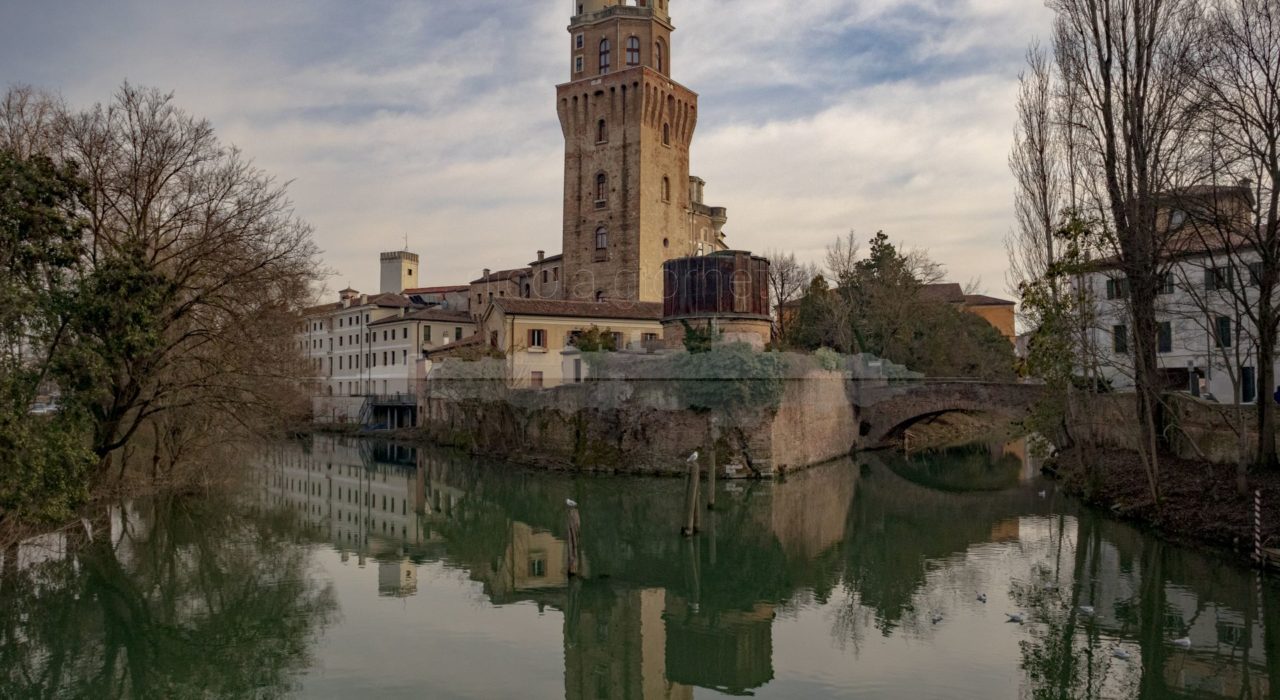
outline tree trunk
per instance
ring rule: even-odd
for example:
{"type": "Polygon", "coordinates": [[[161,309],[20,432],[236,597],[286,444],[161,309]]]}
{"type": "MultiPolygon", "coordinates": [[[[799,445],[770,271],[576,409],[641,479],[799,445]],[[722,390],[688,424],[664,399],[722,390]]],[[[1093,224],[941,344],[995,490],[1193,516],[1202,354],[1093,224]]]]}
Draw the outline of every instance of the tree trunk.
{"type": "Polygon", "coordinates": [[[1262,469],[1273,469],[1278,466],[1276,436],[1276,406],[1273,396],[1276,386],[1274,366],[1276,330],[1272,317],[1275,312],[1270,297],[1273,290],[1262,290],[1260,293],[1258,314],[1259,326],[1257,330],[1259,338],[1257,357],[1258,387],[1257,421],[1258,437],[1256,464],[1262,469]]]}
{"type": "Polygon", "coordinates": [[[1136,393],[1140,448],[1144,462],[1151,496],[1159,509],[1161,501],[1158,450],[1158,440],[1160,416],[1161,389],[1155,343],[1158,331],[1155,314],[1155,275],[1148,273],[1129,276],[1131,295],[1133,366],[1136,393]]]}

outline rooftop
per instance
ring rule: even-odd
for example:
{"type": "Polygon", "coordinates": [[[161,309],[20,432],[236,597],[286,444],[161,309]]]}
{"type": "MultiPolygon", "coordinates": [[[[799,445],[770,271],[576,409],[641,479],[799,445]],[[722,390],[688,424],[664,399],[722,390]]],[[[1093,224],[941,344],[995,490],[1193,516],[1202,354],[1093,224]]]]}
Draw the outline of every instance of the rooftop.
{"type": "Polygon", "coordinates": [[[431,308],[417,310],[402,316],[394,316],[371,322],[368,326],[374,326],[413,321],[435,321],[449,323],[469,323],[473,320],[468,312],[447,311],[431,308]]]}
{"type": "Polygon", "coordinates": [[[531,270],[528,266],[523,268],[496,271],[472,281],[471,284],[511,280],[531,274],[531,270]]]}
{"type": "Polygon", "coordinates": [[[606,301],[600,302],[526,299],[505,297],[492,300],[493,305],[508,314],[515,315],[549,317],[593,318],[609,319],[657,321],[662,319],[663,305],[658,302],[606,301]]]}
{"type": "Polygon", "coordinates": [[[407,289],[402,293],[406,295],[421,294],[434,294],[460,292],[465,292],[469,291],[469,285],[450,285],[446,286],[441,286],[407,289]]]}
{"type": "Polygon", "coordinates": [[[956,283],[937,283],[922,285],[919,291],[920,298],[926,301],[959,304],[965,303],[966,297],[960,284],[956,283]]]}

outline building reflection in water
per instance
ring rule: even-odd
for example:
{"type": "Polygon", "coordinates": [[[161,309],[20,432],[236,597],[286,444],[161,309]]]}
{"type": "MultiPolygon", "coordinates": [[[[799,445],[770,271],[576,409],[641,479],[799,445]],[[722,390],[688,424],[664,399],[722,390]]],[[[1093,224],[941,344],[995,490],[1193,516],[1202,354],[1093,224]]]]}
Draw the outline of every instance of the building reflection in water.
{"type": "MultiPolygon", "coordinates": [[[[317,437],[301,448],[284,446],[267,455],[259,472],[265,504],[290,507],[347,557],[377,561],[379,595],[412,596],[418,591],[417,566],[439,560],[467,572],[495,606],[525,601],[563,612],[564,681],[566,698],[691,699],[695,686],[744,695],[774,680],[774,633],[778,615],[805,597],[825,602],[846,590],[857,609],[833,615],[890,636],[904,626],[929,634],[918,620],[942,569],[966,577],[965,553],[981,547],[1003,547],[1020,561],[1037,562],[1026,580],[1053,579],[1070,597],[1047,598],[1031,586],[1011,593],[1050,630],[1023,648],[1029,694],[1094,698],[1137,690],[1133,697],[1160,697],[1171,688],[1228,697],[1268,697],[1274,666],[1257,609],[1216,603],[1198,592],[1199,583],[1217,578],[1204,558],[1171,548],[1122,525],[1043,496],[1026,481],[1028,456],[1022,447],[984,446],[947,457],[874,458],[858,467],[846,462],[794,474],[781,483],[722,483],[721,510],[707,515],[702,536],[687,541],[673,535],[683,505],[667,481],[583,479],[485,467],[454,455],[347,439],[317,437]],[[583,578],[567,577],[564,499],[579,501],[583,526],[583,578]],[[1126,667],[1103,666],[1111,639],[1137,639],[1148,652],[1126,667]],[[1191,652],[1171,655],[1161,642],[1185,634],[1193,640],[1191,652]],[[1087,603],[1097,610],[1087,623],[1064,613],[1087,603]],[[1088,674],[1062,659],[1089,657],[1088,674]],[[962,493],[965,482],[981,486],[977,493],[962,493]]],[[[1252,600],[1249,590],[1227,591],[1230,600],[1252,600]]],[[[863,635],[837,624],[833,636],[863,635]]]]}

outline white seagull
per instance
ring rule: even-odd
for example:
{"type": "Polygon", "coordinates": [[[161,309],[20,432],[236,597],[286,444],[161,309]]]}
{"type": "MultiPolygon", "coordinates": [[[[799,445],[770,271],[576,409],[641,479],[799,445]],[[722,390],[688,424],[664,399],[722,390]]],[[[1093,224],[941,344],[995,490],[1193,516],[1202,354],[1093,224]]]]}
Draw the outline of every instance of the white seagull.
{"type": "Polygon", "coordinates": [[[697,461],[699,457],[699,453],[696,449],[687,459],[687,462],[692,463],[697,461]]]}
{"type": "Polygon", "coordinates": [[[1078,607],[1079,612],[1087,616],[1091,616],[1095,614],[1095,610],[1094,607],[1086,605],[1082,605],[1078,607]]]}
{"type": "Polygon", "coordinates": [[[570,499],[566,499],[566,506],[570,508],[576,508],[578,505],[574,500],[570,499]]]}
{"type": "Polygon", "coordinates": [[[1131,654],[1122,647],[1117,646],[1112,648],[1112,656],[1118,659],[1126,661],[1131,660],[1131,654]]]}
{"type": "Polygon", "coordinates": [[[1007,618],[1008,618],[1007,622],[1021,624],[1025,621],[1025,616],[1021,613],[1006,613],[1007,618]]]}
{"type": "Polygon", "coordinates": [[[1173,644],[1178,647],[1185,649],[1189,649],[1192,643],[1189,637],[1184,637],[1179,639],[1173,640],[1173,644]]]}

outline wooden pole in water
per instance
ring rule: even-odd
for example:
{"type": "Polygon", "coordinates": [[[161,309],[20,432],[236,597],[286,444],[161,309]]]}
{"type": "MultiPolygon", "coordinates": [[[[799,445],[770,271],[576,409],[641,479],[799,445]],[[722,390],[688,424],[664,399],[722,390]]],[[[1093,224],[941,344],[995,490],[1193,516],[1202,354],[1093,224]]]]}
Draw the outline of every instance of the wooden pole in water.
{"type": "Polygon", "coordinates": [[[707,509],[714,509],[716,500],[716,475],[717,477],[716,450],[717,424],[714,415],[709,421],[708,442],[706,447],[706,451],[708,463],[708,482],[707,505],[707,509]]]}
{"type": "Polygon", "coordinates": [[[570,499],[566,503],[568,508],[567,519],[567,576],[572,577],[579,575],[581,563],[580,540],[580,531],[581,525],[579,512],[576,503],[570,499]]]}
{"type": "Polygon", "coordinates": [[[685,523],[681,530],[682,534],[687,537],[696,533],[698,502],[698,488],[700,467],[696,459],[688,463],[685,510],[686,512],[685,523]]]}

